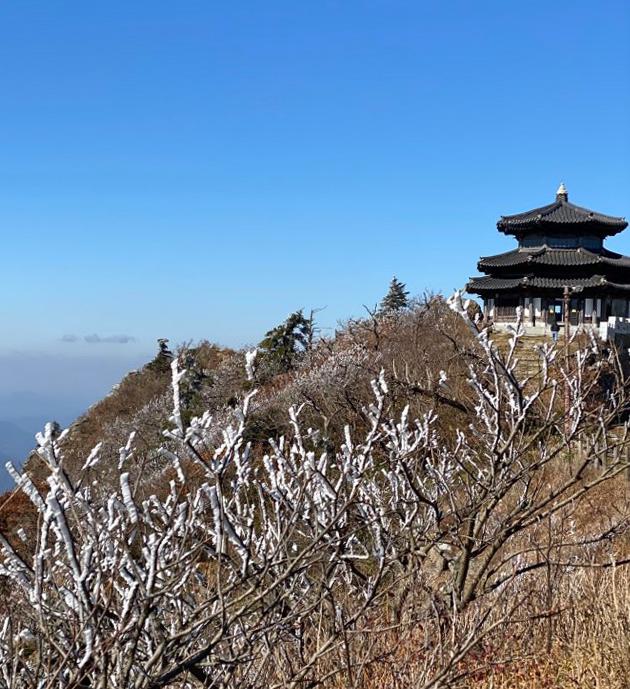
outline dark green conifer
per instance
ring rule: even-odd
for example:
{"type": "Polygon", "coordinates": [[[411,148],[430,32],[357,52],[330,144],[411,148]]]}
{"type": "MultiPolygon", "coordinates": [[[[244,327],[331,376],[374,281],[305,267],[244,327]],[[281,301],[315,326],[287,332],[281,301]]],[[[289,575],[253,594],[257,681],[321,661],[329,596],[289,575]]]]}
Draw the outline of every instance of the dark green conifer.
{"type": "Polygon", "coordinates": [[[171,363],[174,356],[168,346],[169,340],[165,338],[160,338],[157,340],[158,344],[158,352],[154,359],[147,365],[147,368],[152,371],[170,376],[171,370],[171,363]]]}
{"type": "Polygon", "coordinates": [[[305,318],[302,309],[293,313],[282,323],[266,333],[265,337],[259,344],[261,355],[283,372],[291,370],[301,355],[311,347],[313,338],[313,318],[305,318]]]}
{"type": "Polygon", "coordinates": [[[388,314],[398,312],[408,307],[409,303],[408,298],[409,293],[406,289],[406,285],[400,281],[394,276],[391,281],[388,292],[382,300],[379,307],[379,314],[388,314]]]}

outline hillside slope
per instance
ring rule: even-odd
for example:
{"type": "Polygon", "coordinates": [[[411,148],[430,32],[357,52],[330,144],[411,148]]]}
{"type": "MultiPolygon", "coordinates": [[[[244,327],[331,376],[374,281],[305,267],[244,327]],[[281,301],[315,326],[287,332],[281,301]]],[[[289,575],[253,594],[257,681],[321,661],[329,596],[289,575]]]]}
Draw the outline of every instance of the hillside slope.
{"type": "MultiPolygon", "coordinates": [[[[187,418],[208,412],[217,418],[229,419],[235,407],[254,385],[258,390],[246,432],[247,440],[262,448],[270,437],[277,437],[290,429],[285,410],[292,405],[305,405],[301,416],[314,427],[321,428],[331,443],[341,438],[345,424],[358,431],[366,426],[365,407],[370,401],[372,379],[384,368],[391,381],[394,408],[410,403],[410,413],[420,415],[433,406],[444,407],[442,422],[449,423],[467,412],[463,395],[467,369],[461,353],[471,335],[441,299],[429,305],[422,304],[396,317],[350,321],[330,339],[323,339],[310,351],[303,354],[288,371],[274,361],[259,357],[256,381],[247,381],[244,352],[225,349],[206,342],[180,348],[176,353],[181,367],[187,372],[182,382],[182,399],[187,418]],[[450,376],[448,389],[439,384],[442,369],[450,376]]],[[[147,480],[159,464],[159,459],[151,453],[164,442],[163,432],[169,425],[172,403],[170,358],[160,353],[142,369],[128,374],[104,399],[94,405],[73,423],[61,443],[66,471],[76,476],[95,445],[101,442],[102,468],[90,480],[99,482],[102,491],[110,487],[107,468],[117,465],[120,448],[126,445],[132,432],[135,456],[143,458],[147,480]]],[[[47,473],[34,454],[26,464],[27,471],[38,481],[44,481],[47,473]]]]}
{"type": "MultiPolygon", "coordinates": [[[[629,436],[621,421],[630,400],[630,391],[615,359],[595,341],[567,357],[544,342],[519,342],[520,363],[506,356],[507,343],[496,336],[497,350],[438,298],[398,313],[347,322],[335,335],[286,358],[262,349],[256,358],[206,343],[180,348],[175,361],[166,352],[128,377],[61,435],[52,427],[25,469],[34,484],[1,497],[0,516],[5,560],[0,575],[1,592],[16,584],[27,593],[14,609],[14,596],[0,596],[0,611],[23,633],[16,672],[48,672],[28,645],[34,637],[52,670],[58,672],[60,642],[68,649],[63,661],[78,683],[88,677],[123,677],[110,661],[123,656],[146,687],[210,685],[219,677],[226,688],[301,685],[365,689],[446,686],[463,689],[583,686],[584,677],[612,689],[627,687],[624,663],[615,662],[630,642],[630,579],[622,568],[630,562],[630,492],[627,481],[629,436]],[[41,607],[54,606],[55,615],[41,616],[41,607]],[[597,637],[587,657],[580,649],[597,637]],[[147,656],[161,659],[146,671],[147,656]]],[[[0,662],[16,652],[0,640],[0,662]]]]}

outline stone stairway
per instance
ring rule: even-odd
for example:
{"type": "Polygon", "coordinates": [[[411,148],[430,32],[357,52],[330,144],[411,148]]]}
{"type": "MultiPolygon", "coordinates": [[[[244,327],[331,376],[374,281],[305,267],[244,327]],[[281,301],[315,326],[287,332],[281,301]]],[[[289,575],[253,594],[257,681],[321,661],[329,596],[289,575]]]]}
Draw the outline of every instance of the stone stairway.
{"type": "MultiPolygon", "coordinates": [[[[516,351],[516,356],[518,360],[517,367],[518,375],[522,378],[536,375],[540,370],[540,356],[537,348],[543,344],[551,342],[551,337],[544,335],[526,335],[519,340],[516,351]]],[[[502,353],[506,353],[509,345],[510,337],[506,332],[497,332],[492,334],[491,339],[497,346],[502,353]]]]}

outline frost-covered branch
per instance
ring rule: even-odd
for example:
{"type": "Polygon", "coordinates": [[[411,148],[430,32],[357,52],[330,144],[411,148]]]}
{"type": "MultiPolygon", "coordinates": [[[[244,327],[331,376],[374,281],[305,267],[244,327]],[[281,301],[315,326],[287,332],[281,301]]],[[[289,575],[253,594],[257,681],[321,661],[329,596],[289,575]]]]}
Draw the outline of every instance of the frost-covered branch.
{"type": "MultiPolygon", "coordinates": [[[[432,686],[456,671],[463,658],[492,631],[504,624],[539,553],[523,544],[536,540],[540,522],[567,519],[585,496],[626,469],[627,429],[618,422],[627,399],[623,374],[598,352],[594,360],[594,342],[564,358],[551,345],[539,348],[539,375],[521,377],[516,354],[522,331],[517,327],[504,354],[473,321],[476,353],[470,357],[467,384],[475,413],[456,429],[443,428],[434,408],[414,420],[406,404],[391,419],[392,398],[384,372],[372,382],[372,400],[365,407],[366,430],[360,434],[346,426],[343,441],[331,448],[318,429],[304,428],[302,407],[287,409],[290,433],[253,448],[245,439],[255,390],[245,396],[231,423],[220,425],[207,413],[185,424],[178,387],[186,372],[172,364],[173,409],[160,456],[168,460],[152,494],[141,494],[129,460],[136,451],[133,434],[120,451],[116,486],[107,497],[96,499],[83,475],[73,481],[66,472],[60,445],[51,427],[38,437],[39,453],[50,475],[45,492],[13,467],[9,470],[39,516],[36,542],[18,546],[10,535],[0,536],[1,576],[15,588],[15,606],[0,614],[0,665],[6,686],[147,688],[173,686],[269,687],[315,685],[339,674],[354,679],[386,652],[371,641],[379,631],[382,644],[392,631],[420,627],[439,636],[449,630],[450,653],[440,655],[425,643],[425,674],[417,686],[432,686]],[[600,373],[606,365],[615,387],[602,394],[600,373]],[[556,390],[567,385],[569,407],[556,390]]],[[[611,530],[594,524],[587,540],[568,532],[552,547],[554,562],[569,562],[573,552],[600,542],[611,530]]],[[[84,474],[99,466],[100,444],[82,462],[84,474]]],[[[253,381],[255,357],[251,352],[246,361],[248,378],[253,381]]],[[[447,389],[449,376],[441,370],[436,384],[447,389]]],[[[467,319],[466,307],[455,297],[453,307],[467,319]]]]}

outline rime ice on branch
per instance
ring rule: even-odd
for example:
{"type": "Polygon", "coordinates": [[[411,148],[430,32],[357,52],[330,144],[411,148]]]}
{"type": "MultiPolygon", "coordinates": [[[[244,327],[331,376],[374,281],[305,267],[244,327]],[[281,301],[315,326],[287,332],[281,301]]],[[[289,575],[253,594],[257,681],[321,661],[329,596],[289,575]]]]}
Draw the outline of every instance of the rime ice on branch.
{"type": "MultiPolygon", "coordinates": [[[[173,409],[161,454],[166,462],[159,492],[145,496],[128,460],[137,450],[133,434],[120,452],[117,487],[103,500],[94,499],[80,477],[75,483],[66,473],[59,441],[49,427],[38,438],[40,455],[50,474],[45,494],[11,466],[10,472],[38,513],[38,534],[29,551],[1,535],[2,576],[11,580],[20,607],[0,614],[0,676],[5,685],[20,689],[35,686],[88,686],[124,689],[191,685],[189,678],[207,686],[298,687],[317,680],[326,666],[344,682],[367,666],[384,650],[372,644],[377,633],[384,644],[392,629],[421,628],[449,640],[449,653],[433,653],[427,641],[419,686],[434,686],[459,672],[458,662],[499,625],[508,624],[501,616],[518,597],[522,581],[539,567],[535,552],[521,548],[541,521],[562,518],[564,511],[624,469],[625,428],[612,441],[608,432],[627,400],[623,383],[604,402],[597,395],[597,367],[615,362],[589,363],[591,350],[574,354],[567,366],[552,346],[539,349],[541,374],[534,380],[519,381],[514,353],[522,331],[516,326],[506,355],[470,320],[476,336],[475,354],[470,356],[468,384],[474,407],[468,426],[449,431],[432,408],[419,419],[410,418],[409,406],[390,419],[393,398],[383,371],[372,383],[372,402],[364,409],[365,433],[346,427],[343,442],[331,447],[316,430],[303,427],[300,406],[287,409],[291,433],[270,440],[264,453],[254,453],[245,438],[253,392],[247,394],[231,423],[219,427],[208,413],[185,424],[180,401],[180,384],[187,373],[172,361],[173,409]],[[538,489],[547,469],[565,461],[570,443],[580,439],[584,456],[554,493],[538,489]],[[556,395],[557,380],[570,386],[570,408],[565,410],[556,395]],[[603,439],[607,442],[607,463],[601,468],[598,458],[603,439]],[[587,489],[581,479],[590,471],[587,489]]],[[[583,552],[569,533],[555,554],[574,553],[573,567],[583,552]]],[[[82,464],[85,472],[99,463],[99,444],[82,464]]],[[[454,296],[451,307],[468,319],[461,295],[454,296]]],[[[248,379],[254,379],[254,352],[246,358],[248,379]]],[[[607,537],[593,525],[589,543],[607,537]]],[[[437,384],[447,390],[451,382],[442,370],[437,384]]]]}

